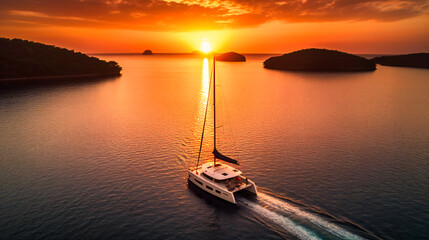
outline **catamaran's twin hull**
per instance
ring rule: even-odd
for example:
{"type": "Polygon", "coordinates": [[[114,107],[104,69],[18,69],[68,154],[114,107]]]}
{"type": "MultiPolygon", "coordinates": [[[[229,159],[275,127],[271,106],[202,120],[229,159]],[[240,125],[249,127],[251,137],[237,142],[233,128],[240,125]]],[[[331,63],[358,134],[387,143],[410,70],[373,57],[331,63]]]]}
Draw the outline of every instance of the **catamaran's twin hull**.
{"type": "Polygon", "coordinates": [[[231,191],[227,189],[220,187],[218,183],[212,181],[202,176],[200,172],[197,170],[189,170],[189,175],[188,179],[195,185],[202,189],[203,190],[215,196],[232,203],[236,204],[234,193],[243,190],[245,190],[255,194],[257,194],[257,191],[256,186],[253,181],[249,180],[248,181],[247,185],[243,186],[242,186],[231,191]]]}

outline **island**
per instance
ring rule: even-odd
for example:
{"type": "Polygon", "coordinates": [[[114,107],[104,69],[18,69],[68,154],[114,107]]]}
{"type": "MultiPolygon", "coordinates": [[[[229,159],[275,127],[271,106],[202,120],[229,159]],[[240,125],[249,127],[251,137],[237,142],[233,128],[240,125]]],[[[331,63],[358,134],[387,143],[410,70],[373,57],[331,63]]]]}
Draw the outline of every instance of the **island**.
{"type": "Polygon", "coordinates": [[[391,66],[407,67],[422,68],[429,68],[429,53],[416,53],[412,54],[400,55],[386,56],[376,57],[370,60],[374,63],[382,65],[391,66]]]}
{"type": "Polygon", "coordinates": [[[146,55],[152,55],[153,54],[151,50],[146,50],[141,54],[146,55]]]}
{"type": "Polygon", "coordinates": [[[241,62],[247,61],[244,55],[239,54],[235,52],[228,52],[223,54],[222,54],[216,57],[216,60],[221,61],[241,62]]]}
{"type": "Polygon", "coordinates": [[[264,61],[264,67],[268,69],[288,70],[295,71],[320,71],[333,72],[372,71],[376,70],[376,66],[377,65],[365,58],[350,54],[334,50],[310,48],[312,49],[305,49],[293,52],[280,56],[272,57],[264,61]]]}
{"type": "Polygon", "coordinates": [[[44,78],[53,79],[58,79],[65,78],[69,79],[74,76],[81,78],[87,78],[107,76],[119,76],[122,69],[117,62],[113,61],[108,62],[97,58],[88,56],[82,53],[50,45],[19,39],[0,38],[0,78],[3,82],[16,80],[29,79],[35,80],[44,78]]]}

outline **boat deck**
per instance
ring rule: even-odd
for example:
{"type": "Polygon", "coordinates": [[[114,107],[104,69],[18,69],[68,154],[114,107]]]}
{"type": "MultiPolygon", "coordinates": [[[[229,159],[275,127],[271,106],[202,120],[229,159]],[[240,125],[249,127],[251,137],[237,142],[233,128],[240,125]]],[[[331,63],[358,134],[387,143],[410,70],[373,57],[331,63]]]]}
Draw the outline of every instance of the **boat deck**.
{"type": "Polygon", "coordinates": [[[203,169],[200,167],[192,171],[194,172],[201,178],[212,183],[212,184],[217,186],[217,187],[230,192],[236,192],[246,188],[252,185],[247,178],[246,178],[241,175],[236,176],[232,178],[223,180],[219,180],[215,179],[204,173],[203,169]]]}

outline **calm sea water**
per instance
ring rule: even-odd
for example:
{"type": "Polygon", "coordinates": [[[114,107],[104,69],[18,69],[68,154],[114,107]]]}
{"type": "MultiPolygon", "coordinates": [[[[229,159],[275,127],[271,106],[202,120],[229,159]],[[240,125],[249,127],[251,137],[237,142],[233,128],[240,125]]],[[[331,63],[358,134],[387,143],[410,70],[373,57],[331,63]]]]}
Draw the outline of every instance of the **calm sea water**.
{"type": "MultiPolygon", "coordinates": [[[[307,73],[267,70],[262,67],[262,61],[270,56],[249,55],[246,63],[218,63],[219,147],[222,152],[238,158],[241,162],[240,169],[258,185],[258,197],[239,196],[237,206],[213,198],[187,182],[186,168],[195,165],[209,83],[209,61],[195,56],[171,55],[114,55],[100,58],[118,61],[123,68],[123,76],[103,81],[0,90],[0,239],[429,239],[429,70],[378,66],[378,71],[366,73],[307,73]]],[[[211,128],[210,120],[203,151],[203,160],[210,160],[211,128]]]]}

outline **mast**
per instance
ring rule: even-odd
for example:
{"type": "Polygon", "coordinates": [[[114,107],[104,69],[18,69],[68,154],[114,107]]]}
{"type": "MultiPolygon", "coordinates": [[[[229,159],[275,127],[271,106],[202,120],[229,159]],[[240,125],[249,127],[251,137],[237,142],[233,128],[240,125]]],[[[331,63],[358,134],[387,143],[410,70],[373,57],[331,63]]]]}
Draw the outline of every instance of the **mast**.
{"type": "Polygon", "coordinates": [[[214,141],[213,145],[214,147],[213,153],[214,155],[214,167],[216,164],[216,159],[218,159],[235,164],[239,165],[237,160],[235,160],[222,154],[217,150],[216,145],[216,79],[215,75],[216,69],[215,67],[216,59],[215,53],[213,52],[213,99],[213,119],[214,135],[213,133],[214,141]]]}
{"type": "MultiPolygon", "coordinates": [[[[216,79],[215,72],[216,74],[215,63],[215,52],[213,52],[213,111],[214,125],[213,123],[214,129],[214,152],[216,149],[216,79]]],[[[214,167],[216,164],[216,157],[214,154],[214,167]]]]}

